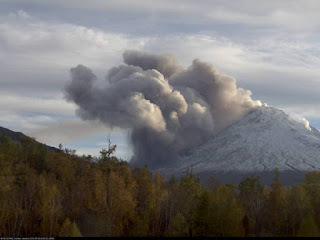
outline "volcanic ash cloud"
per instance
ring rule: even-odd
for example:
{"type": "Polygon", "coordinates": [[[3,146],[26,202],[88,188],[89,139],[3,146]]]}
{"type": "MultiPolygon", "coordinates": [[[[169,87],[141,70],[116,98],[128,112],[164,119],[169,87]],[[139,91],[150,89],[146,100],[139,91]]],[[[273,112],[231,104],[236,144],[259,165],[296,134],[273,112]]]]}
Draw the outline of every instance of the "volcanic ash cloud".
{"type": "Polygon", "coordinates": [[[252,108],[261,105],[260,101],[253,101],[249,90],[237,88],[235,79],[220,73],[211,65],[196,58],[187,69],[183,68],[172,55],[155,55],[132,50],[123,52],[124,64],[110,69],[106,77],[106,84],[102,87],[95,83],[98,79],[91,69],[81,65],[71,69],[71,81],[66,85],[65,90],[66,99],[77,104],[77,115],[84,120],[98,120],[110,127],[118,127],[130,130],[134,154],[130,163],[137,166],[147,165],[152,169],[163,167],[173,166],[175,162],[179,161],[181,153],[206,141],[216,133],[241,118],[252,108]]]}

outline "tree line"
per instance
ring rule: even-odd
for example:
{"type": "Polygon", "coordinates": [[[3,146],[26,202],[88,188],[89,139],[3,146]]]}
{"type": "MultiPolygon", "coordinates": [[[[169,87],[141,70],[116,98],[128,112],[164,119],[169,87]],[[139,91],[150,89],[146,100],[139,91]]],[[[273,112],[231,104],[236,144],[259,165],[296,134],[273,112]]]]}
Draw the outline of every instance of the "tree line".
{"type": "Polygon", "coordinates": [[[207,186],[202,185],[196,175],[188,173],[179,180],[174,177],[166,181],[164,177],[157,173],[152,174],[147,167],[132,169],[127,162],[112,156],[117,147],[109,143],[108,149],[102,149],[100,157],[78,156],[73,151],[60,147],[59,151],[48,151],[47,147],[29,138],[24,138],[18,143],[4,136],[0,136],[0,237],[73,236],[153,236],[157,237],[182,236],[320,236],[320,171],[308,172],[303,183],[292,186],[282,186],[279,177],[279,171],[275,170],[272,186],[262,186],[258,177],[245,178],[239,185],[221,184],[212,176],[207,186]]]}

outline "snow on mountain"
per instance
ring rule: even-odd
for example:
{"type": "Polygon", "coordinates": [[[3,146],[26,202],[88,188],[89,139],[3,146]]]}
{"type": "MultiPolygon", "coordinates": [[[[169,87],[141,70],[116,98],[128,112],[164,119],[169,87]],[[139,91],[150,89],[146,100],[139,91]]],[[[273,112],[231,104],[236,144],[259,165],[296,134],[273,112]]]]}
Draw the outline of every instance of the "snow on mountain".
{"type": "Polygon", "coordinates": [[[245,116],[239,121],[228,127],[205,143],[189,151],[182,162],[174,168],[166,169],[158,169],[163,174],[168,175],[182,173],[192,168],[193,173],[212,172],[228,173],[229,172],[249,173],[268,172],[272,171],[277,167],[281,171],[298,171],[303,172],[318,169],[320,169],[320,133],[315,128],[311,127],[303,120],[299,121],[280,110],[272,107],[262,106],[254,109],[245,116]]]}

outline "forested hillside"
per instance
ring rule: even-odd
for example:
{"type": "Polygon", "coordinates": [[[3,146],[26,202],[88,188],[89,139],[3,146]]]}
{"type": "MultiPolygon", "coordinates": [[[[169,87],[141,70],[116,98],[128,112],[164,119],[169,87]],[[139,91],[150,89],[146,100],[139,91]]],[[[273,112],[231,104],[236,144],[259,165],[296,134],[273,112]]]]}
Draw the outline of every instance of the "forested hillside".
{"type": "Polygon", "coordinates": [[[261,186],[258,178],[246,178],[238,185],[221,185],[212,177],[208,186],[204,187],[195,175],[188,173],[179,181],[173,177],[169,182],[158,174],[152,174],[146,167],[131,169],[128,163],[112,156],[117,147],[111,144],[102,150],[99,159],[88,156],[77,156],[74,151],[60,148],[60,151],[49,151],[45,146],[25,137],[17,143],[2,135],[0,142],[0,237],[45,236],[320,236],[320,172],[315,171],[307,174],[305,182],[293,187],[282,187],[277,169],[271,186],[261,186]]]}

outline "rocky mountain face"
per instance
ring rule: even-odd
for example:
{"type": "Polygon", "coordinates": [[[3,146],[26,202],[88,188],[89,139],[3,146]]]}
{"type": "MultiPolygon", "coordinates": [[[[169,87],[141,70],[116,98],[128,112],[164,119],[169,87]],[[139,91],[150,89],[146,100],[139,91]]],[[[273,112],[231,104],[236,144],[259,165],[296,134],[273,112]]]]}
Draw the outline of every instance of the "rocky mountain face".
{"type": "Polygon", "coordinates": [[[285,184],[292,184],[303,180],[304,175],[306,171],[316,170],[320,169],[320,132],[302,120],[298,120],[292,117],[280,110],[272,107],[262,106],[254,109],[245,116],[239,121],[228,127],[205,143],[191,150],[186,154],[181,162],[172,168],[162,169],[157,170],[165,175],[182,175],[187,171],[191,171],[203,178],[207,178],[211,175],[223,182],[227,182],[231,183],[240,181],[243,177],[251,175],[257,175],[261,176],[262,182],[268,183],[271,181],[274,169],[279,168],[281,177],[285,184]]]}

